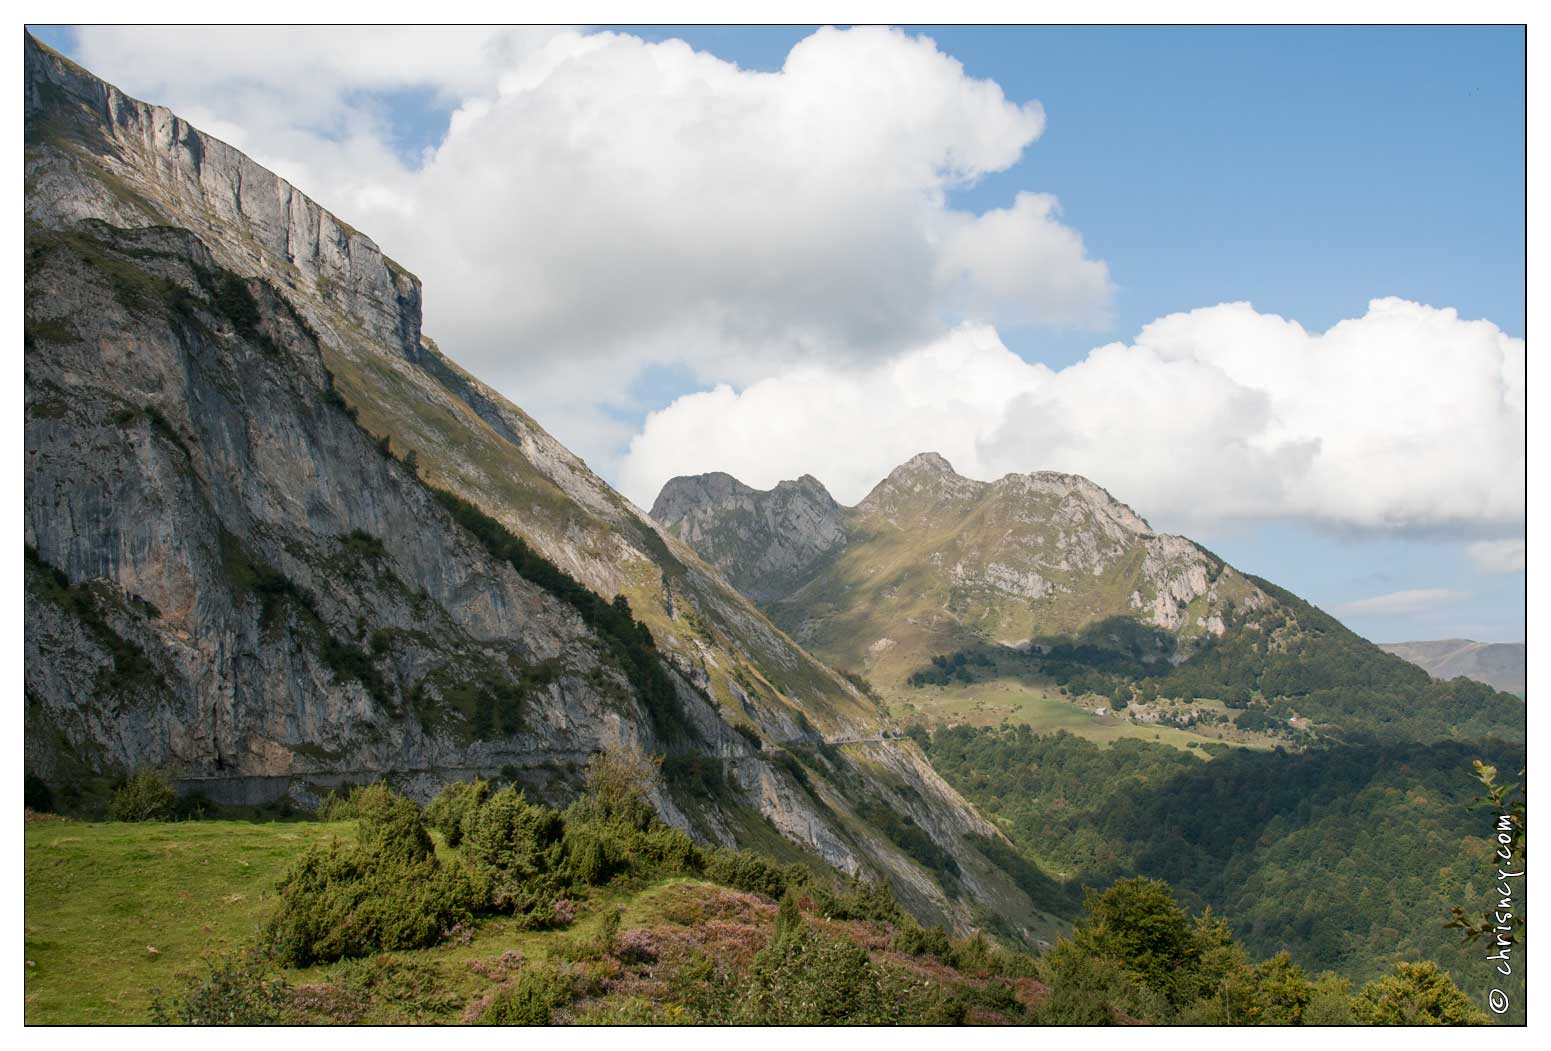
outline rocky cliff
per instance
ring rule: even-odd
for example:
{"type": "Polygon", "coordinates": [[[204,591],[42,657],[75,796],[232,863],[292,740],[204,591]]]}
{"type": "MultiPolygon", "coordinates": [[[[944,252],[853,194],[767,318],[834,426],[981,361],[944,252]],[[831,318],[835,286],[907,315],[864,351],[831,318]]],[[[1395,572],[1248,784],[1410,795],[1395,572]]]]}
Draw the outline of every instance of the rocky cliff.
{"type": "Polygon", "coordinates": [[[917,914],[967,927],[973,901],[1015,930],[1039,921],[1027,897],[975,845],[997,832],[931,771],[912,743],[885,736],[879,707],[784,634],[685,545],[661,531],[516,407],[460,369],[420,332],[420,285],[371,241],[271,172],[163,109],[133,99],[26,38],[25,498],[26,574],[25,745],[28,769],[66,792],[152,764],[210,792],[309,791],[317,785],[390,776],[421,795],[470,772],[515,779],[552,800],[574,792],[580,763],[596,749],[626,745],[665,755],[664,816],[705,839],[814,854],[844,872],[884,875],[917,914]],[[958,869],[951,877],[926,865],[862,810],[862,799],[908,813],[958,869]]]}
{"type": "Polygon", "coordinates": [[[819,481],[808,474],[795,481],[783,481],[767,492],[754,490],[725,472],[673,479],[662,489],[649,515],[669,527],[673,534],[721,570],[734,587],[757,603],[780,599],[811,578],[846,542],[843,511],[819,481]]]}

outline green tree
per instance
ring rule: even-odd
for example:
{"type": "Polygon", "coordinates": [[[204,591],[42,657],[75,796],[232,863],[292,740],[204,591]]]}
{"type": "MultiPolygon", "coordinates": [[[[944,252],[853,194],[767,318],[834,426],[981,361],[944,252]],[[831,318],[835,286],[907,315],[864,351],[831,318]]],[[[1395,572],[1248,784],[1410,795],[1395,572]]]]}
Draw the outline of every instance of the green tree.
{"type": "Polygon", "coordinates": [[[1450,976],[1430,960],[1416,963],[1399,962],[1392,973],[1365,985],[1353,1002],[1354,1019],[1360,1024],[1373,1025],[1486,1025],[1491,1019],[1476,1007],[1455,984],[1450,976]]]}
{"type": "Polygon", "coordinates": [[[1140,877],[1120,880],[1101,893],[1089,892],[1085,901],[1085,914],[1075,927],[1072,940],[1077,949],[1093,956],[1119,961],[1128,975],[1176,1007],[1194,998],[1203,948],[1188,914],[1175,901],[1166,882],[1140,877]]]}

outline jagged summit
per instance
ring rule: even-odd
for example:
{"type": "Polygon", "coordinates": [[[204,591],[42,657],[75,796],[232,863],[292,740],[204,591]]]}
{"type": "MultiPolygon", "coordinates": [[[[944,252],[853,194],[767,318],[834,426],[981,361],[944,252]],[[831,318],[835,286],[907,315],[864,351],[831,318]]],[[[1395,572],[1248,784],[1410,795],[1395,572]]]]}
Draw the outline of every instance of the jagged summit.
{"type": "Polygon", "coordinates": [[[782,597],[810,575],[845,542],[844,510],[817,479],[807,474],[794,481],[782,481],[769,490],[755,490],[721,471],[695,476],[680,476],[668,481],[654,502],[650,516],[676,537],[692,546],[725,574],[730,583],[758,603],[782,597]]]}
{"type": "Polygon", "coordinates": [[[710,490],[738,485],[735,481],[674,479],[653,509],[657,520],[717,566],[735,586],[767,608],[778,623],[840,667],[863,668],[887,686],[906,676],[935,653],[984,638],[1011,643],[1072,631],[1113,616],[1174,634],[1184,642],[1225,633],[1230,618],[1243,617],[1271,602],[1257,586],[1184,537],[1158,535],[1140,515],[1085,476],[1051,471],[1006,474],[992,483],[965,478],[937,452],[922,452],[894,469],[852,508],[836,507],[827,497],[818,513],[813,503],[740,488],[737,497],[715,498],[710,490]]]}
{"type": "Polygon", "coordinates": [[[949,461],[937,452],[928,451],[917,454],[891,472],[890,477],[897,475],[917,475],[925,473],[937,473],[955,476],[957,473],[949,461]]]}

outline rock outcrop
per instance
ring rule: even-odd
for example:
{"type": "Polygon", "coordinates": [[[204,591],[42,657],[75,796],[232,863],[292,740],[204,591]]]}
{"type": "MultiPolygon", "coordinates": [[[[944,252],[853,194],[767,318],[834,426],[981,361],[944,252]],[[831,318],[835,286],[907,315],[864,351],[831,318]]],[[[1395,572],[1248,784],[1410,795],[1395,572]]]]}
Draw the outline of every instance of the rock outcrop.
{"type": "Polygon", "coordinates": [[[724,573],[733,586],[757,603],[778,600],[805,583],[847,541],[842,510],[822,484],[809,474],[795,481],[783,481],[769,491],[754,490],[723,472],[674,479],[664,487],[651,509],[651,517],[724,573]]]}

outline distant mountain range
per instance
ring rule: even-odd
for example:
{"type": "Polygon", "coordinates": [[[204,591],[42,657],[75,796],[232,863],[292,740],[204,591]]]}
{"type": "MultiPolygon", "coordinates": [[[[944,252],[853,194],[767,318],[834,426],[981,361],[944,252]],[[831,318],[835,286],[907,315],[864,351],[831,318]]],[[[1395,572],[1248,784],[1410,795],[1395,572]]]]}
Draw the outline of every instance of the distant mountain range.
{"type": "Polygon", "coordinates": [[[672,535],[690,545],[802,645],[832,666],[858,676],[884,700],[910,704],[919,686],[968,687],[991,680],[1020,682],[1128,704],[1137,699],[1221,700],[1230,708],[1258,710],[1239,726],[1304,727],[1317,736],[1343,739],[1355,735],[1436,739],[1484,734],[1521,738],[1523,705],[1482,687],[1435,684],[1412,665],[1377,648],[1305,601],[1268,581],[1240,572],[1189,538],[1156,532],[1140,515],[1089,479],[1056,472],[1009,474],[991,483],[962,477],[940,454],[926,452],[897,467],[854,507],[844,507],[810,474],[761,492],[724,473],[673,478],[661,490],[650,514],[672,535]]]}
{"type": "Polygon", "coordinates": [[[1381,649],[1418,665],[1435,678],[1446,680],[1461,676],[1490,685],[1498,689],[1524,697],[1526,692],[1526,643],[1483,643],[1462,639],[1379,643],[1381,649]]]}

